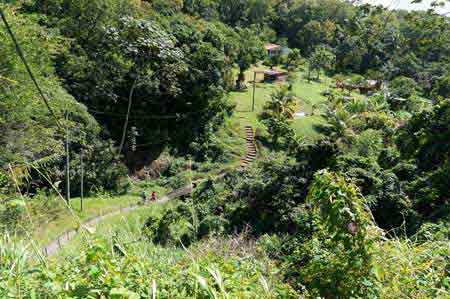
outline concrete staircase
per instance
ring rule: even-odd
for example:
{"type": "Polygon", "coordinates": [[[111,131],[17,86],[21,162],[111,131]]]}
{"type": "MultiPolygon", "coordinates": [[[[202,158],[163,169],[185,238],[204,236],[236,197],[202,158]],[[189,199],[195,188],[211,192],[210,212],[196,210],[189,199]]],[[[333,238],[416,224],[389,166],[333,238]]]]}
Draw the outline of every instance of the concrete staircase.
{"type": "Polygon", "coordinates": [[[253,128],[250,126],[246,126],[245,129],[246,150],[246,155],[242,158],[241,163],[241,167],[244,168],[248,166],[251,163],[257,158],[257,149],[256,147],[253,128]]]}

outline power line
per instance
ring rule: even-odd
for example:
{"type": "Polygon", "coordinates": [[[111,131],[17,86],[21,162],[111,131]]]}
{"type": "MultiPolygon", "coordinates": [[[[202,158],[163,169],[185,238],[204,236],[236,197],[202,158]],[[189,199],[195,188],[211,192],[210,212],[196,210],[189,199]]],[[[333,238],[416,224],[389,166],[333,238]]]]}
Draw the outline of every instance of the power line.
{"type": "Polygon", "coordinates": [[[0,14],[3,22],[6,28],[8,33],[13,41],[14,44],[17,52],[25,67],[30,77],[38,91],[38,92],[43,100],[48,110],[55,120],[57,125],[61,130],[62,128],[56,115],[50,106],[49,102],[36,80],[26,60],[23,52],[7,20],[3,10],[4,9],[0,8],[0,14]]]}
{"type": "MultiPolygon", "coordinates": [[[[185,115],[190,114],[192,113],[177,113],[179,114],[171,115],[151,115],[133,116],[129,118],[132,119],[153,119],[158,120],[173,119],[177,119],[185,115]]],[[[114,117],[122,118],[126,118],[126,114],[122,114],[110,112],[96,110],[92,109],[87,110],[93,114],[106,115],[114,117]]]]}

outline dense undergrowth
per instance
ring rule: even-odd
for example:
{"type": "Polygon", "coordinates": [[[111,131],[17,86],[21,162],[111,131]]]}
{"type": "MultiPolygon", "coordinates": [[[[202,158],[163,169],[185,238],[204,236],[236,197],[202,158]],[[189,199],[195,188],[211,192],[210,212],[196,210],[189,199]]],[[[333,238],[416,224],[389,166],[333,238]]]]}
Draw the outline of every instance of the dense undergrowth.
{"type": "MultiPolygon", "coordinates": [[[[325,171],[317,172],[306,197],[293,197],[291,192],[300,192],[294,186],[299,184],[291,177],[284,175],[282,181],[266,176],[245,177],[239,185],[231,177],[225,178],[223,182],[201,187],[194,197],[161,215],[155,215],[147,219],[144,232],[151,241],[168,246],[186,246],[212,236],[226,235],[235,232],[245,232],[250,239],[256,238],[266,254],[278,263],[285,281],[309,298],[319,296],[326,298],[445,298],[450,290],[447,262],[449,249],[447,242],[449,235],[444,223],[423,225],[415,235],[408,238],[404,235],[395,236],[387,234],[376,225],[368,203],[354,185],[348,183],[341,176],[325,171]],[[276,196],[264,197],[265,194],[276,194],[276,196]],[[236,187],[233,192],[229,186],[236,187]]],[[[277,163],[272,161],[266,164],[272,166],[277,163]]],[[[287,163],[282,160],[282,168],[287,163]]]]}
{"type": "Polygon", "coordinates": [[[187,250],[172,248],[164,248],[131,238],[131,232],[127,234],[119,234],[105,242],[91,240],[90,245],[78,255],[72,256],[57,263],[44,260],[32,262],[33,251],[28,244],[14,244],[4,235],[1,240],[0,261],[0,295],[5,298],[69,298],[253,298],[257,294],[262,298],[298,298],[297,293],[287,284],[283,283],[277,266],[253,243],[240,236],[229,239],[214,239],[203,242],[187,250]]]}
{"type": "MultiPolygon", "coordinates": [[[[186,204],[191,207],[186,214],[187,218],[176,217],[177,223],[170,223],[165,234],[173,236],[173,242],[162,247],[147,239],[151,236],[148,224],[155,221],[155,216],[147,220],[146,235],[142,235],[142,223],[124,224],[105,234],[95,237],[85,236],[81,246],[65,257],[52,261],[38,255],[32,243],[18,243],[4,235],[1,241],[0,294],[6,298],[49,298],[55,296],[62,298],[142,298],[155,296],[159,298],[254,298],[255,294],[260,298],[337,298],[417,298],[445,298],[449,291],[448,257],[450,252],[448,245],[450,235],[445,224],[426,225],[412,238],[406,239],[401,236],[388,238],[374,223],[367,205],[356,188],[337,175],[326,171],[317,173],[304,205],[296,208],[302,222],[296,225],[303,229],[288,233],[263,233],[257,231],[258,226],[245,225],[240,233],[222,237],[215,233],[193,243],[187,248],[186,232],[196,235],[204,219],[200,218],[191,203],[186,204]]],[[[215,216],[210,215],[208,224],[221,222],[211,220],[215,216]]]]}
{"type": "Polygon", "coordinates": [[[144,231],[151,241],[164,245],[189,245],[209,236],[218,236],[244,231],[268,246],[266,252],[283,266],[285,279],[299,291],[305,288],[308,292],[307,296],[329,298],[434,298],[446,298],[449,291],[449,273],[446,264],[448,211],[446,202],[448,182],[448,166],[449,100],[441,99],[433,103],[411,98],[400,107],[394,98],[377,93],[367,97],[344,100],[341,92],[335,91],[329,95],[324,117],[328,122],[320,128],[329,137],[312,145],[302,144],[293,133],[278,140],[272,139],[279,153],[268,157],[246,170],[237,170],[218,180],[209,180],[198,187],[192,197],[160,215],[149,217],[144,231]],[[411,260],[408,265],[402,258],[403,252],[411,260]],[[395,266],[402,267],[398,273],[395,266]],[[427,259],[423,254],[432,254],[427,259]]]}

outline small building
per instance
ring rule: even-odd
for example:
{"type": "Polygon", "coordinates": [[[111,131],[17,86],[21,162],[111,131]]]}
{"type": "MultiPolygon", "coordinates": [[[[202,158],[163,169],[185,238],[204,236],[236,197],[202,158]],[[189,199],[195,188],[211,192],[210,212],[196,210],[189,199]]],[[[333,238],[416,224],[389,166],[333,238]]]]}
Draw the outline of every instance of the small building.
{"type": "Polygon", "coordinates": [[[264,81],[267,82],[280,81],[285,80],[286,76],[287,78],[288,73],[284,71],[270,70],[266,70],[268,71],[264,71],[264,81]]]}
{"type": "Polygon", "coordinates": [[[267,43],[269,44],[265,44],[265,46],[264,46],[266,50],[268,55],[270,56],[281,55],[283,48],[282,46],[275,44],[267,43]]]}

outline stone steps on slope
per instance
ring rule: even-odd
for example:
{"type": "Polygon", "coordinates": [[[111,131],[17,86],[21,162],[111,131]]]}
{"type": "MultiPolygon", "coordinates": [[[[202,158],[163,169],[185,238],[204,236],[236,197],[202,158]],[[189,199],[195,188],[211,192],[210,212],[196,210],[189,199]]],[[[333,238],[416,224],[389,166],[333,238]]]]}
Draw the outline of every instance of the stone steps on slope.
{"type": "Polygon", "coordinates": [[[246,126],[244,127],[246,146],[246,152],[245,156],[241,159],[241,167],[244,168],[248,166],[251,163],[256,160],[257,156],[257,149],[255,144],[254,131],[252,127],[250,126],[246,126]]]}

